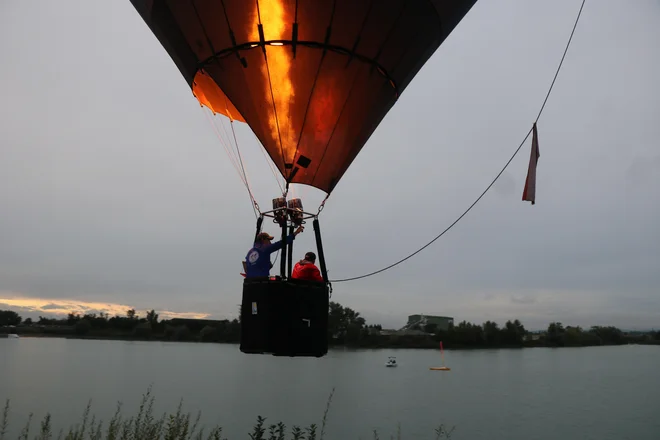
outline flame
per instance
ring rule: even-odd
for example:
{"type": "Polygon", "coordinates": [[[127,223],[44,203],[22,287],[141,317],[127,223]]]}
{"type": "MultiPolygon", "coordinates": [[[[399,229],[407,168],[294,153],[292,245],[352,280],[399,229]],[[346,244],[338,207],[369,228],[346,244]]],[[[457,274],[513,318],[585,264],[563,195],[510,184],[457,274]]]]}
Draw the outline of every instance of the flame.
{"type": "MultiPolygon", "coordinates": [[[[291,116],[292,101],[295,95],[294,87],[290,76],[292,52],[284,47],[272,47],[281,45],[266,46],[268,63],[263,65],[261,70],[264,80],[263,85],[266,96],[270,97],[272,84],[272,94],[275,106],[275,112],[272,107],[268,109],[268,121],[271,132],[271,136],[277,144],[281,144],[285,157],[285,162],[292,162],[296,147],[296,136],[292,129],[291,116]]],[[[286,20],[283,0],[259,0],[258,5],[258,12],[256,4],[254,15],[255,19],[250,37],[254,41],[259,40],[258,26],[260,17],[263,28],[265,40],[283,40],[287,38],[286,31],[286,20]]]]}

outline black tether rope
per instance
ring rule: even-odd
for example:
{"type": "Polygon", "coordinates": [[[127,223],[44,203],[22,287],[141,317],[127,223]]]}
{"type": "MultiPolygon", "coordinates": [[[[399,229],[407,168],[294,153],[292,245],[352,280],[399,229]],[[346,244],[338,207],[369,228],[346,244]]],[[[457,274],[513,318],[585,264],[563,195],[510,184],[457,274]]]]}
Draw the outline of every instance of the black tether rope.
{"type": "MultiPolygon", "coordinates": [[[[436,237],[428,243],[416,251],[404,258],[382,269],[363,275],[350,278],[335,280],[328,280],[332,283],[351,281],[368,277],[385,271],[407,260],[423,250],[445,234],[473,208],[493,185],[505,170],[523,146],[532,132],[533,128],[531,128],[513,154],[502,169],[488,186],[482,193],[458,218],[436,237]]],[[[586,0],[583,0],[571,33],[562,57],[553,79],[534,124],[537,123],[544,109],[551,92],[553,88],[571,42],[582,12],[586,0]]]]}

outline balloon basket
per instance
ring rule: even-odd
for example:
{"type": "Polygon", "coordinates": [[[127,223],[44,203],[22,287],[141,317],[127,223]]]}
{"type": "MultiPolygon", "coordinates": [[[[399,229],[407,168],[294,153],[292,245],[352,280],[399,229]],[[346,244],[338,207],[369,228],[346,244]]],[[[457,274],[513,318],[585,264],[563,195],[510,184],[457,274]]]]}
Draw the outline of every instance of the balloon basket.
{"type": "Polygon", "coordinates": [[[271,279],[265,278],[245,278],[243,286],[243,294],[241,308],[241,328],[240,351],[247,354],[271,354],[275,356],[304,357],[323,357],[328,352],[327,332],[328,322],[329,294],[328,287],[324,283],[296,280],[271,279]]]}
{"type": "Polygon", "coordinates": [[[273,199],[273,210],[261,213],[257,221],[255,239],[259,235],[264,218],[270,218],[280,226],[282,243],[279,274],[266,277],[244,279],[241,307],[241,334],[240,351],[247,354],[271,354],[275,356],[304,357],[323,357],[328,351],[327,333],[328,329],[329,300],[332,289],[328,279],[323,249],[318,216],[303,211],[301,199],[292,199],[287,202],[284,197],[273,199]],[[318,259],[323,282],[291,279],[293,264],[293,242],[287,244],[287,236],[294,233],[294,228],[303,224],[309,219],[313,219],[314,234],[316,239],[318,259]]]}

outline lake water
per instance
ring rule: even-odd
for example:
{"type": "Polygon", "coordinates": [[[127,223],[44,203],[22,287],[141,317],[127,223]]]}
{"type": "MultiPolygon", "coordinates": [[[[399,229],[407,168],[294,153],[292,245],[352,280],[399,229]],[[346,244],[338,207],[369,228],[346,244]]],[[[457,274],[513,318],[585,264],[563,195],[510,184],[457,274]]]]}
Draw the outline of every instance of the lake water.
{"type": "Polygon", "coordinates": [[[373,439],[372,429],[378,429],[383,439],[395,434],[400,422],[403,438],[434,438],[434,428],[441,424],[455,427],[452,439],[563,440],[569,439],[620,440],[660,440],[660,379],[660,346],[631,346],[547,349],[445,351],[445,360],[451,371],[429,371],[429,367],[441,364],[438,350],[337,350],[320,359],[284,358],[241,354],[237,345],[160,342],[95,341],[48,338],[0,339],[0,400],[11,399],[11,431],[19,431],[32,411],[34,430],[47,411],[52,414],[55,426],[64,427],[79,422],[86,404],[92,398],[92,412],[107,423],[121,400],[124,414],[134,411],[147,387],[152,384],[157,417],[164,411],[174,411],[182,397],[185,411],[202,411],[203,424],[221,424],[228,439],[246,438],[258,414],[269,422],[282,421],[288,426],[321,423],[328,397],[335,387],[326,425],[326,439],[373,439]],[[389,355],[397,356],[399,368],[384,368],[389,355]]]}

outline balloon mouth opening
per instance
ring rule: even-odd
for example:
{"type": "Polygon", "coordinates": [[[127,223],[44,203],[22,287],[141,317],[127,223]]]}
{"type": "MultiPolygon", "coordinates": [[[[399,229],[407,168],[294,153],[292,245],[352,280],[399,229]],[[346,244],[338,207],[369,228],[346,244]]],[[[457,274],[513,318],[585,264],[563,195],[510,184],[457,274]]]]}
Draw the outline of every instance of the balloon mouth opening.
{"type": "Polygon", "coordinates": [[[207,107],[215,114],[221,114],[233,121],[235,120],[246,123],[245,119],[226,95],[209,75],[201,68],[195,75],[192,84],[192,90],[193,96],[197,99],[201,106],[207,107]]]}

